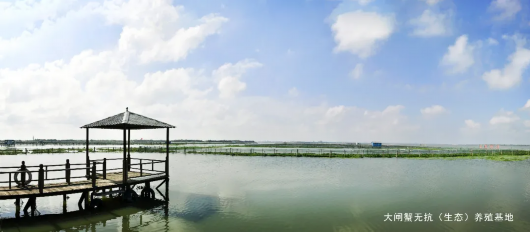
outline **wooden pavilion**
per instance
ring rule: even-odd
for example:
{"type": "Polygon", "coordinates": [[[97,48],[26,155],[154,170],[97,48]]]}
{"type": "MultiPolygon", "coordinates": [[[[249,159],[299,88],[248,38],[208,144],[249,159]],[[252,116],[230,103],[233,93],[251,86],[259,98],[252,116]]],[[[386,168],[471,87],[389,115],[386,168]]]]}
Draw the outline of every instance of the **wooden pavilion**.
{"type": "MultiPolygon", "coordinates": [[[[166,160],[169,161],[169,128],[175,128],[175,126],[147,117],[129,111],[127,106],[125,112],[85,125],[80,128],[86,128],[86,156],[87,178],[89,178],[89,169],[90,165],[89,152],[89,128],[102,129],[112,129],[123,130],[123,184],[127,187],[126,183],[128,178],[127,174],[131,167],[130,146],[130,134],[131,130],[154,129],[161,129],[166,128],[166,160]]],[[[166,170],[169,170],[169,162],[166,162],[166,170]]],[[[167,173],[167,177],[169,177],[169,173],[167,173]]]]}
{"type": "Polygon", "coordinates": [[[155,188],[167,202],[168,201],[169,161],[169,128],[176,128],[169,124],[131,112],[126,108],[125,112],[80,127],[86,129],[86,163],[70,163],[68,158],[64,164],[26,165],[23,160],[21,166],[0,167],[0,175],[6,175],[7,181],[0,181],[0,189],[0,200],[15,199],[16,217],[20,216],[20,204],[22,198],[27,198],[23,213],[28,214],[29,207],[33,217],[36,207],[36,197],[63,195],[63,212],[66,212],[66,204],[67,194],[82,193],[78,203],[80,210],[84,201],[86,209],[99,207],[98,203],[102,199],[94,199],[95,196],[120,195],[127,200],[138,197],[133,187],[139,184],[145,184],[140,196],[148,198],[155,198],[155,194],[149,185],[155,181],[163,181],[155,188]],[[138,163],[131,164],[130,147],[130,131],[145,129],[162,129],[166,128],[166,155],[165,160],[160,160],[145,158],[134,158],[138,163]],[[89,159],[89,128],[104,129],[114,129],[123,130],[123,158],[117,158],[89,159]],[[122,161],[122,168],[107,168],[107,161],[122,161]],[[166,192],[164,196],[157,188],[165,183],[166,192]],[[164,170],[155,170],[155,164],[164,164],[164,170]],[[36,174],[36,184],[31,184],[32,178],[32,173],[36,174]],[[49,177],[47,173],[56,173],[54,177],[49,177]],[[75,172],[81,172],[79,176],[73,175],[75,172]],[[130,167],[135,165],[134,172],[130,167]],[[87,179],[78,181],[77,179],[87,179]],[[149,164],[150,168],[145,164],[149,164]]]}

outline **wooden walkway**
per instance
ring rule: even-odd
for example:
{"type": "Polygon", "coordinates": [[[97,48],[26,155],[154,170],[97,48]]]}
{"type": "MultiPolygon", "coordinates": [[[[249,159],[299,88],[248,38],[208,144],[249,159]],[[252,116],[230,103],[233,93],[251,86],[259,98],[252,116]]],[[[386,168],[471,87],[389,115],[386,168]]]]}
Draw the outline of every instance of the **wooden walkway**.
{"type": "MultiPolygon", "coordinates": [[[[25,198],[26,197],[62,195],[62,194],[81,193],[87,191],[115,188],[123,186],[123,172],[113,172],[111,173],[107,173],[106,179],[103,179],[101,174],[98,174],[98,177],[96,181],[96,189],[92,185],[92,180],[75,181],[70,183],[70,185],[63,182],[61,183],[48,183],[44,185],[43,193],[40,193],[37,185],[28,185],[23,188],[16,186],[9,187],[5,186],[0,187],[0,200],[7,199],[25,198]]],[[[130,185],[160,180],[167,178],[165,174],[140,172],[132,171],[128,171],[128,177],[127,184],[130,185]]]]}

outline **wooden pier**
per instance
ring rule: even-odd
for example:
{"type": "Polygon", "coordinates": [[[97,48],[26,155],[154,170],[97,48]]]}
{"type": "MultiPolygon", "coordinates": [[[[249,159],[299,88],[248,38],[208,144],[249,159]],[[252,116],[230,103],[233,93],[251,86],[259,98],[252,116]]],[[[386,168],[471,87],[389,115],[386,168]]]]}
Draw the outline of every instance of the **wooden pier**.
{"type": "Polygon", "coordinates": [[[121,160],[121,158],[115,159],[105,159],[99,160],[91,160],[92,165],[89,169],[89,176],[84,175],[85,163],[70,164],[68,159],[65,164],[51,165],[26,166],[24,161],[20,167],[0,167],[0,169],[9,171],[0,172],[0,175],[8,175],[8,181],[0,181],[0,200],[15,199],[16,211],[16,218],[20,217],[20,206],[21,199],[27,198],[26,204],[24,210],[24,215],[34,215],[36,206],[36,197],[58,196],[63,195],[63,206],[66,212],[66,200],[68,194],[82,193],[78,205],[81,210],[96,208],[100,206],[101,202],[97,197],[112,195],[123,196],[124,200],[133,201],[138,197],[155,198],[155,189],[164,200],[168,200],[168,170],[165,169],[167,160],[143,159],[131,158],[130,171],[127,172],[127,181],[123,181],[124,172],[122,168],[107,168],[107,162],[113,160],[121,160]],[[134,192],[134,186],[143,184],[144,186],[140,194],[134,192]],[[164,170],[155,169],[155,164],[164,164],[164,170]],[[156,188],[151,188],[151,183],[157,181],[161,181],[156,188]],[[165,193],[162,193],[159,189],[164,183],[166,188],[165,193]],[[50,173],[62,173],[59,178],[57,174],[52,177],[47,177],[50,173]],[[72,175],[72,171],[76,171],[82,175],[72,175]]]}
{"type": "Polygon", "coordinates": [[[103,201],[97,197],[113,195],[121,196],[125,202],[135,201],[138,197],[149,198],[155,198],[155,190],[168,202],[169,162],[169,129],[174,126],[137,114],[129,112],[127,108],[124,112],[80,127],[86,129],[86,161],[82,163],[72,163],[67,159],[65,163],[47,165],[29,166],[23,161],[20,167],[0,167],[0,176],[8,176],[7,181],[0,181],[0,200],[15,199],[16,217],[20,217],[21,198],[28,198],[24,207],[24,214],[34,216],[36,208],[36,198],[63,195],[63,212],[66,213],[67,194],[82,193],[78,203],[80,210],[86,209],[100,208],[103,201]],[[130,130],[149,129],[158,129],[160,128],[166,129],[166,155],[165,160],[130,158],[130,130]],[[123,158],[103,159],[90,159],[89,152],[89,128],[106,129],[116,129],[123,130],[123,158]],[[108,168],[107,161],[121,161],[121,167],[115,168],[108,168]],[[140,194],[136,193],[134,187],[139,184],[144,185],[140,194]],[[151,188],[151,183],[155,181],[161,181],[156,188],[151,188]],[[155,169],[155,164],[163,164],[163,170],[155,169]],[[165,194],[159,191],[159,187],[165,184],[165,194]]]}

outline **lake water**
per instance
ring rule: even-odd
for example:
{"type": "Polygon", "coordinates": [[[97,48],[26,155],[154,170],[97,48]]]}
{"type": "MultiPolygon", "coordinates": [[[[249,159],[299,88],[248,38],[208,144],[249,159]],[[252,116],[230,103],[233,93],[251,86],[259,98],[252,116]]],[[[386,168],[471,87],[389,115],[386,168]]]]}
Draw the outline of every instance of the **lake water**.
{"type": "MultiPolygon", "coordinates": [[[[417,160],[398,158],[337,159],[292,157],[248,157],[183,154],[170,154],[170,165],[169,204],[166,215],[162,206],[138,212],[126,207],[122,210],[110,212],[113,216],[108,219],[100,215],[86,216],[68,223],[44,222],[41,227],[21,227],[21,231],[46,231],[52,228],[75,232],[85,225],[93,231],[302,231],[526,231],[530,231],[530,161],[506,162],[482,160],[417,160]],[[388,213],[393,221],[396,213],[432,214],[432,222],[409,222],[383,221],[388,213]],[[475,213],[488,214],[502,213],[503,221],[475,222],[475,213]],[[440,221],[439,214],[450,214],[453,222],[440,221]],[[468,221],[454,222],[456,213],[461,213],[464,221],[468,217],[468,221]],[[513,214],[513,221],[505,221],[504,214],[513,214]]],[[[35,155],[1,156],[1,166],[19,165],[23,159],[30,165],[63,163],[68,157],[74,163],[83,163],[85,154],[43,154],[35,155]]],[[[37,199],[37,209],[44,214],[62,212],[62,196],[37,199]]],[[[0,217],[14,217],[13,200],[0,201],[0,217]]],[[[121,157],[121,153],[97,153],[90,155],[92,159],[121,157]]],[[[133,153],[133,157],[164,159],[165,154],[133,153]]],[[[68,202],[68,211],[76,210],[79,196],[72,194],[68,202]]]]}

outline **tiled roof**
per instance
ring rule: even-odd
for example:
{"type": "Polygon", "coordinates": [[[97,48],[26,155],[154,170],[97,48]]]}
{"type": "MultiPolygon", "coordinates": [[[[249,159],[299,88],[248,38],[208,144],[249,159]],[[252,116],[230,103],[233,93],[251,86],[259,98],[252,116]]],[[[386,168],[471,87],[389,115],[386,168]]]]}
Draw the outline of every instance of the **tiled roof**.
{"type": "Polygon", "coordinates": [[[112,129],[144,129],[167,128],[175,128],[175,126],[150,118],[131,112],[127,108],[125,112],[82,126],[81,128],[89,128],[112,129]]]}

